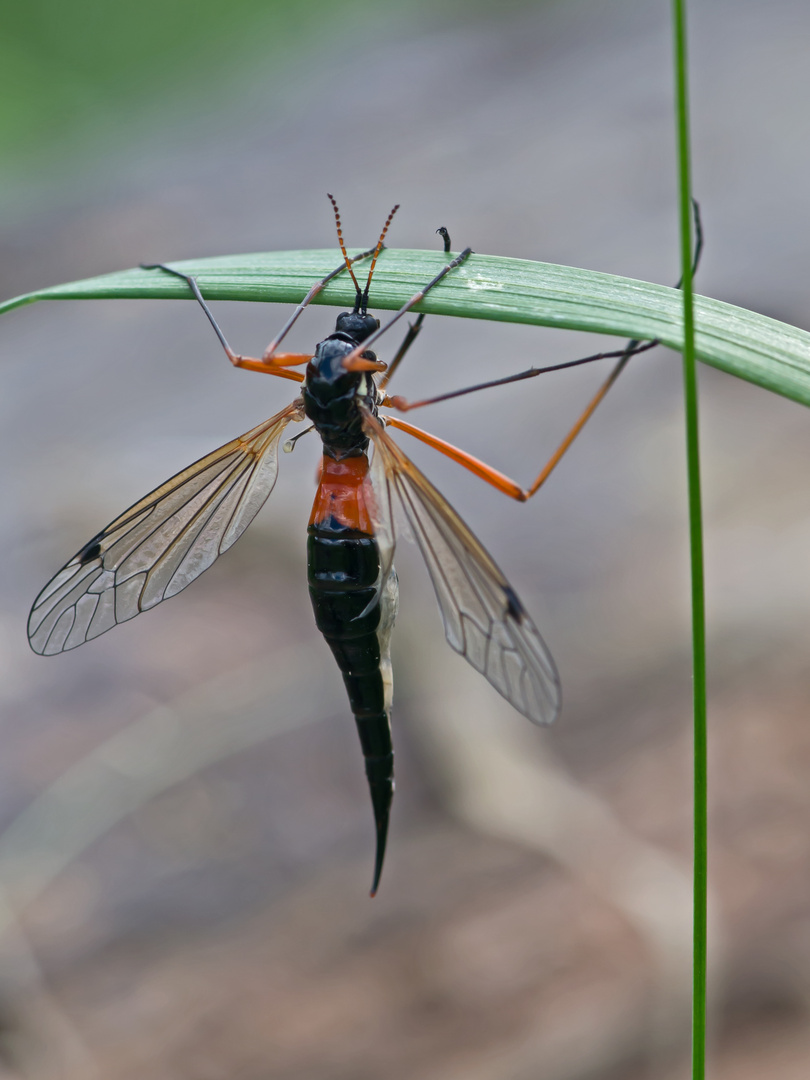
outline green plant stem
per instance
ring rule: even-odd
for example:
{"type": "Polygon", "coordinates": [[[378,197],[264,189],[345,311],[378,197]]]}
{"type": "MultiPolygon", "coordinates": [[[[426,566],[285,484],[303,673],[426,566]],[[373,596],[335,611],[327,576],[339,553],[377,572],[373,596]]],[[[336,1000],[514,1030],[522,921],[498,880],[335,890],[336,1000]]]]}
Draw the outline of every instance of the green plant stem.
{"type": "Polygon", "coordinates": [[[693,641],[694,777],[693,994],[692,1080],[703,1080],[705,1073],[707,920],[707,722],[704,577],[698,415],[698,399],[692,278],[691,196],[685,0],[673,0],[678,159],[684,333],[683,356],[691,564],[692,629],[693,641]]]}

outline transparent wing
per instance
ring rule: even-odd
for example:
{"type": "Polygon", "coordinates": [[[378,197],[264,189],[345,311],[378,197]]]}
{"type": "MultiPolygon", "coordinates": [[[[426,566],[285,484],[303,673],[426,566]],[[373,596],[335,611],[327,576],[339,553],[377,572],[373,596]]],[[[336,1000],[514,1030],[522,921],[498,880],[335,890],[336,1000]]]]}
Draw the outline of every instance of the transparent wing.
{"type": "MultiPolygon", "coordinates": [[[[505,699],[530,720],[541,725],[553,722],[561,707],[560,677],[545,643],[497,564],[450,505],[389,436],[379,422],[368,417],[365,429],[375,445],[373,476],[379,502],[386,507],[392,494],[396,493],[426,563],[437,595],[448,643],[471,663],[505,699]]],[[[381,513],[381,521],[390,520],[390,511],[381,513]]]]}
{"type": "Polygon", "coordinates": [[[136,503],[85,545],[47,585],[37,597],[29,617],[28,634],[32,649],[41,655],[51,655],[70,650],[183,590],[239,538],[272,491],[278,472],[278,444],[287,424],[303,417],[299,400],[277,415],[190,465],[136,503]]]}

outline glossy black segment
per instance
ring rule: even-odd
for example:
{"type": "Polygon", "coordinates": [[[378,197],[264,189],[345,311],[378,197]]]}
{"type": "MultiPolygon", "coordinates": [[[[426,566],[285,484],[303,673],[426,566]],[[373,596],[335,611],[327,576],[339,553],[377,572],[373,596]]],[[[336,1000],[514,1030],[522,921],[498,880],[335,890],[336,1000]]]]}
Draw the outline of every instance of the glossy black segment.
{"type": "MultiPolygon", "coordinates": [[[[376,677],[379,673],[379,661],[377,672],[366,671],[362,672],[356,671],[350,674],[344,673],[344,683],[346,687],[352,710],[356,718],[361,739],[363,743],[363,733],[360,729],[361,720],[375,719],[381,716],[385,717],[385,695],[383,682],[381,678],[376,677]]],[[[364,744],[364,753],[379,753],[378,749],[366,749],[364,744]]]]}
{"type": "Polygon", "coordinates": [[[358,638],[368,634],[375,634],[380,622],[379,605],[375,603],[377,590],[373,587],[350,591],[329,591],[314,587],[310,581],[310,593],[318,629],[328,638],[340,638],[347,639],[358,638]]]}
{"type": "Polygon", "coordinates": [[[336,659],[344,672],[351,669],[343,665],[352,661],[347,653],[347,642],[368,637],[376,650],[376,661],[379,665],[379,651],[376,634],[380,621],[380,608],[377,599],[377,582],[380,572],[379,552],[374,538],[342,527],[330,521],[324,531],[317,525],[310,526],[308,540],[308,581],[317,627],[328,639],[337,643],[336,659]]]}
{"type": "Polygon", "coordinates": [[[372,896],[376,895],[384,861],[391,806],[394,792],[393,771],[393,754],[381,759],[366,760],[366,768],[375,819],[376,835],[376,845],[374,875],[371,891],[372,896]]]}
{"type": "Polygon", "coordinates": [[[379,558],[376,546],[367,535],[355,538],[345,535],[350,530],[343,530],[344,536],[337,532],[332,535],[324,535],[324,531],[319,525],[317,538],[313,534],[314,527],[310,525],[308,540],[309,583],[320,588],[335,590],[375,585],[379,574],[379,558]]]}
{"type": "Polygon", "coordinates": [[[373,410],[377,404],[366,397],[359,399],[355,387],[343,388],[342,383],[344,379],[352,379],[356,383],[361,376],[356,373],[345,373],[340,379],[328,384],[318,379],[309,379],[303,394],[305,412],[316,428],[324,443],[324,452],[337,459],[349,454],[364,452],[368,446],[368,439],[363,430],[363,418],[358,406],[358,400],[364,401],[368,409],[373,410]]]}
{"type": "Polygon", "coordinates": [[[352,530],[332,517],[322,524],[308,526],[308,584],[317,626],[324,636],[342,673],[351,709],[355,718],[364,758],[375,820],[376,848],[372,894],[376,892],[383,864],[393,791],[393,751],[389,718],[386,711],[386,687],[382,676],[380,642],[377,632],[381,619],[378,585],[381,570],[379,549],[374,537],[352,530]]]}
{"type": "MultiPolygon", "coordinates": [[[[303,398],[305,413],[315,426],[322,438],[325,453],[336,458],[366,451],[368,439],[363,432],[363,409],[377,414],[376,392],[366,373],[346,370],[342,363],[368,335],[367,316],[347,315],[345,320],[359,320],[364,326],[352,332],[339,329],[318,344],[314,356],[307,366],[303,398]]],[[[372,351],[367,350],[360,355],[371,361],[376,358],[372,351]]]]}
{"type": "Polygon", "coordinates": [[[375,672],[379,666],[380,658],[379,645],[376,634],[365,634],[357,638],[327,637],[326,639],[341,671],[365,675],[375,672]]]}
{"type": "Polygon", "coordinates": [[[373,770],[369,774],[370,778],[380,780],[390,777],[393,765],[393,749],[390,728],[383,712],[375,716],[369,716],[357,720],[357,727],[367,768],[373,770]],[[381,762],[387,762],[384,770],[381,762]]]}
{"type": "Polygon", "coordinates": [[[359,344],[373,333],[380,325],[379,320],[372,316],[355,312],[344,312],[338,315],[336,322],[336,331],[349,335],[359,344]]]}

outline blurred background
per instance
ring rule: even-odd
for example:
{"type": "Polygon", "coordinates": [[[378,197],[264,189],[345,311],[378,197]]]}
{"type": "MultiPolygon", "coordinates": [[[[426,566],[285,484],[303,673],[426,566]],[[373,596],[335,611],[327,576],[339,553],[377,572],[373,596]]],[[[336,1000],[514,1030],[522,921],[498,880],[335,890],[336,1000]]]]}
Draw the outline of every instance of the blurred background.
{"type": "MultiPolygon", "coordinates": [[[[24,631],[31,600],[56,569],[118,512],[183,466],[284,406],[288,387],[231,369],[195,304],[134,302],[38,303],[1,319],[3,503],[0,632],[0,1076],[40,1078],[374,1080],[678,1080],[688,1075],[690,964],[690,666],[687,545],[679,357],[662,349],[635,360],[542,493],[528,505],[513,504],[426,448],[400,440],[493,551],[545,635],[562,671],[566,706],[554,731],[532,730],[445,644],[432,589],[413,544],[400,543],[401,612],[394,638],[397,794],[383,886],[369,901],[374,831],[361,757],[340,677],[314,626],[306,588],[305,535],[318,451],[310,439],[284,460],[272,500],[239,544],[184,595],[71,654],[46,660],[29,653],[24,631]]],[[[349,246],[371,245],[393,202],[401,202],[390,244],[433,248],[443,224],[457,248],[580,266],[669,284],[678,279],[669,5],[638,0],[478,3],[144,0],[140,4],[34,0],[4,7],[0,59],[0,294],[4,296],[151,261],[335,244],[328,190],[339,199],[349,246]]],[[[711,1075],[718,1080],[805,1078],[810,1050],[809,493],[810,416],[798,406],[706,368],[701,372],[710,654],[712,997],[711,1075]]],[[[799,0],[694,0],[690,13],[695,185],[707,238],[698,291],[809,328],[810,9],[799,0]]],[[[417,420],[525,483],[533,477],[605,374],[582,369],[436,406],[417,420]]],[[[433,317],[402,370],[398,393],[422,395],[617,345],[614,339],[433,317]]],[[[287,312],[267,305],[220,304],[216,310],[233,345],[255,355],[276,332],[287,312]]],[[[289,348],[305,350],[331,330],[335,312],[321,307],[301,318],[289,348]]]]}

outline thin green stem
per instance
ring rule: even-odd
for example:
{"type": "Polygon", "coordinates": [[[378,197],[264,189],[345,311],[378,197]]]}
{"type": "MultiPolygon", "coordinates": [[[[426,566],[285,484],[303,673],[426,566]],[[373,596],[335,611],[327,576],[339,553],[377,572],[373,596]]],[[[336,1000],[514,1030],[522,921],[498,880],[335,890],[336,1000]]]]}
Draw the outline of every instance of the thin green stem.
{"type": "Polygon", "coordinates": [[[707,723],[704,578],[697,386],[692,268],[690,147],[688,97],[685,0],[673,0],[680,224],[684,334],[683,358],[690,537],[693,658],[694,760],[693,1013],[692,1080],[705,1080],[707,919],[707,723]]]}

